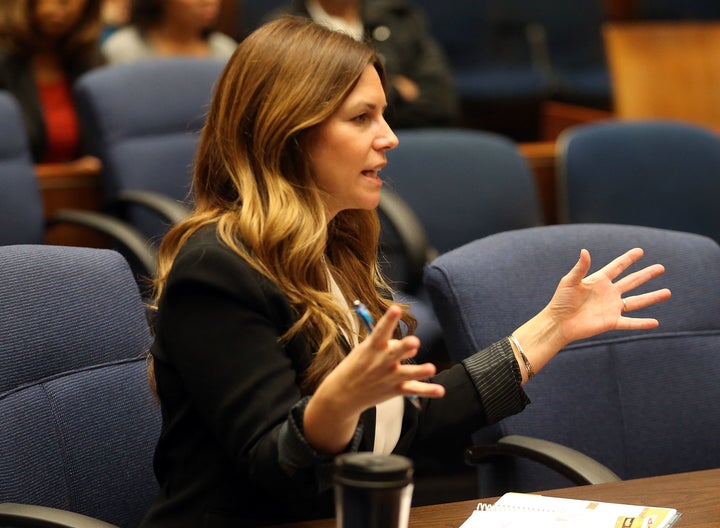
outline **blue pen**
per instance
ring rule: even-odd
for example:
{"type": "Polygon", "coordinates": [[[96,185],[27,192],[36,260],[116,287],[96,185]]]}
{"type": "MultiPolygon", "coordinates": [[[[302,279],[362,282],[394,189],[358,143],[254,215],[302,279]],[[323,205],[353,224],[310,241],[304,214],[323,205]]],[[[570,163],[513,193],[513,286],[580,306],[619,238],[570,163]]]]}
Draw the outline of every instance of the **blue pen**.
{"type": "Polygon", "coordinates": [[[368,332],[372,332],[374,326],[372,317],[369,312],[367,308],[363,303],[356,299],[353,303],[355,311],[359,318],[366,328],[368,332]]]}
{"type": "MultiPolygon", "coordinates": [[[[368,332],[372,332],[374,325],[372,317],[364,304],[358,300],[353,301],[354,310],[366,328],[368,332]]],[[[417,395],[409,395],[405,397],[419,410],[423,410],[417,395]]]]}

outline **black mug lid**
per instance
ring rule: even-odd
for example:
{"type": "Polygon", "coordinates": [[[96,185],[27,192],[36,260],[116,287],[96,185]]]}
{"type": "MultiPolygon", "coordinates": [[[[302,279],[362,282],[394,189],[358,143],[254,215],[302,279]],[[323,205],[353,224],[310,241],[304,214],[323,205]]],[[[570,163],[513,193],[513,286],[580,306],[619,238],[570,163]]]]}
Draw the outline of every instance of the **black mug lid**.
{"type": "Polygon", "coordinates": [[[406,485],[412,481],[413,471],[413,463],[409,458],[395,454],[383,455],[368,452],[356,452],[339,455],[335,459],[335,479],[341,481],[346,480],[372,482],[395,482],[400,485],[406,485]]]}

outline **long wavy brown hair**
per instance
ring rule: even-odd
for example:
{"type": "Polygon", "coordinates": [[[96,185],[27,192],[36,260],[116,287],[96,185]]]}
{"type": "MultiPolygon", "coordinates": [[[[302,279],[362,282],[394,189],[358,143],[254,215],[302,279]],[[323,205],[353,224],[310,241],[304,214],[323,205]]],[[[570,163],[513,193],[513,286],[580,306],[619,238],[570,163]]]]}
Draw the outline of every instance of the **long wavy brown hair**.
{"type": "MultiPolygon", "coordinates": [[[[53,43],[53,49],[57,51],[69,75],[73,77],[89,69],[99,65],[103,62],[99,46],[99,39],[102,31],[101,0],[88,0],[80,18],[66,36],[53,43]]],[[[0,9],[0,46],[12,54],[24,57],[30,57],[42,46],[47,46],[35,26],[33,14],[36,0],[2,0],[3,5],[0,9]]]]}
{"type": "MultiPolygon", "coordinates": [[[[373,49],[341,33],[334,32],[303,18],[287,17],[265,24],[241,42],[219,79],[196,156],[193,183],[195,205],[191,216],[168,233],[160,247],[156,300],[161,296],[174,258],[189,236],[206,224],[217,224],[217,234],[229,247],[280,288],[297,314],[297,321],[281,339],[285,341],[301,332],[315,353],[302,387],[309,392],[344,358],[345,350],[341,343],[341,332],[352,333],[347,309],[340,308],[329,291],[327,276],[328,266],[347,299],[362,298],[373,315],[378,318],[387,309],[389,288],[378,269],[377,255],[380,226],[376,211],[348,210],[340,212],[328,222],[321,192],[317,186],[305,147],[312,129],[330,116],[341,105],[369,64],[375,67],[384,83],[385,77],[381,63],[373,49]]],[[[403,321],[413,331],[416,321],[407,313],[403,321]]]]}

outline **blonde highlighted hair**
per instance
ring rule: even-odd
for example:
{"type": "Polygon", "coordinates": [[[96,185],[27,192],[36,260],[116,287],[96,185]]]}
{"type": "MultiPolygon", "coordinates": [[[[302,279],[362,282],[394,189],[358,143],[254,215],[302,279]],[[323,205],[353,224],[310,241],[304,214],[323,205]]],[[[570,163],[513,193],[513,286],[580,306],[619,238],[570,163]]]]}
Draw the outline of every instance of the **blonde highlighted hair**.
{"type": "MultiPolygon", "coordinates": [[[[297,323],[281,338],[286,341],[301,332],[315,354],[303,386],[309,393],[344,357],[341,334],[350,333],[348,311],[339,307],[329,291],[327,276],[328,266],[347,299],[361,298],[377,318],[387,309],[389,288],[378,271],[377,254],[380,225],[376,211],[343,210],[328,222],[320,189],[316,185],[304,147],[312,128],[327,119],[343,102],[369,64],[375,67],[384,83],[385,75],[379,59],[372,48],[343,34],[326,29],[304,18],[287,17],[265,24],[241,42],[220,77],[200,140],[193,177],[195,208],[188,219],[171,230],[160,247],[156,299],[161,296],[173,259],[187,238],[204,225],[216,223],[218,236],[234,251],[280,288],[297,314],[297,323]]],[[[405,314],[404,322],[413,330],[416,322],[405,314]]]]}

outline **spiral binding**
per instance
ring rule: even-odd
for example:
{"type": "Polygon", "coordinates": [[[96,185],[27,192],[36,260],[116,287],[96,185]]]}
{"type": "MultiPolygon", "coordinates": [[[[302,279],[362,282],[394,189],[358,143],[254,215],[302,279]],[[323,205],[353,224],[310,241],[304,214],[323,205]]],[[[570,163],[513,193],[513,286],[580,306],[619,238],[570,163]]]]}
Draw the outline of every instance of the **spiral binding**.
{"type": "Polygon", "coordinates": [[[501,504],[483,503],[482,502],[477,504],[476,511],[501,512],[512,512],[535,513],[557,513],[556,509],[538,507],[537,506],[509,504],[505,505],[501,504]]]}

